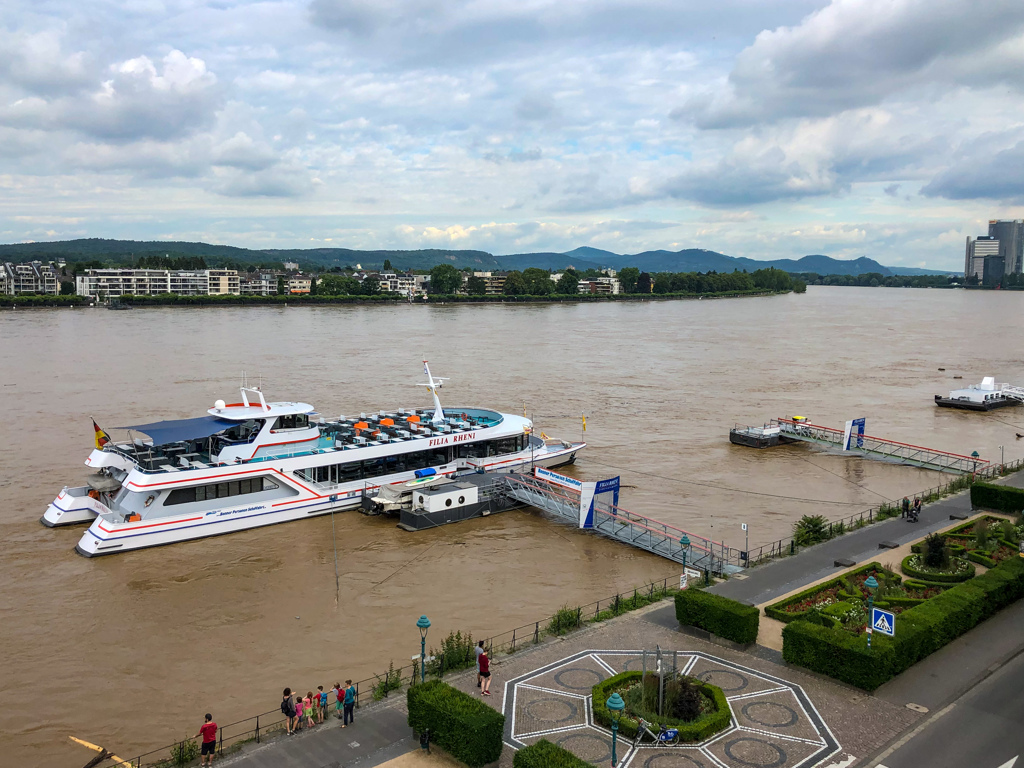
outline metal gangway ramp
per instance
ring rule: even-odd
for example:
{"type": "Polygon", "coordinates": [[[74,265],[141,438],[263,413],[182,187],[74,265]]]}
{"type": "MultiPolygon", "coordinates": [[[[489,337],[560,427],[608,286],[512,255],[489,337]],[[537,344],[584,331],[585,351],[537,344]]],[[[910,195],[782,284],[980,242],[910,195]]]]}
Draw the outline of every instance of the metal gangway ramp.
{"type": "Polygon", "coordinates": [[[1005,396],[1020,401],[1024,401],[1024,387],[1022,387],[1004,384],[1000,391],[1005,396]]]}
{"type": "MultiPolygon", "coordinates": [[[[585,527],[605,536],[669,559],[685,566],[708,571],[715,574],[736,573],[743,569],[735,551],[718,542],[631,512],[615,505],[594,499],[592,524],[585,527]]],[[[502,476],[503,493],[516,501],[540,509],[580,528],[581,492],[530,475],[510,474],[502,476]]]]}
{"type": "Polygon", "coordinates": [[[843,445],[847,434],[843,430],[811,424],[805,421],[780,418],[771,420],[772,425],[777,425],[785,438],[821,445],[896,463],[957,474],[968,474],[988,469],[990,462],[977,456],[967,456],[865,435],[853,435],[848,446],[843,445]]]}

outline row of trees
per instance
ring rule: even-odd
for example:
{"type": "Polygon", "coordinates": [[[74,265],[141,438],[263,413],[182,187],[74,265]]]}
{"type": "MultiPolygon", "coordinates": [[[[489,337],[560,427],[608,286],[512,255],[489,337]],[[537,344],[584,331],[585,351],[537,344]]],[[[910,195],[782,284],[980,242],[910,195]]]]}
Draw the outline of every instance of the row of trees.
{"type": "Polygon", "coordinates": [[[812,285],[872,287],[929,287],[944,288],[956,286],[964,282],[964,277],[957,275],[917,275],[913,276],[897,275],[884,275],[880,273],[873,272],[857,275],[822,275],[815,273],[801,273],[797,277],[812,285]]]}
{"type": "MultiPolygon", "coordinates": [[[[681,273],[661,272],[653,275],[628,266],[616,274],[626,294],[645,293],[663,294],[676,293],[695,294],[736,292],[806,290],[806,285],[784,271],[773,268],[758,270],[752,273],[736,271],[731,273],[681,273]]],[[[506,295],[519,296],[575,295],[581,279],[603,276],[603,273],[581,275],[571,268],[564,271],[557,281],[552,281],[550,271],[537,268],[528,268],[522,271],[514,270],[507,273],[503,291],[506,295]]],[[[453,294],[462,288],[462,273],[451,265],[438,265],[431,270],[431,293],[453,294]]],[[[465,291],[470,295],[485,295],[486,282],[481,278],[471,276],[466,280],[465,291]]]]}

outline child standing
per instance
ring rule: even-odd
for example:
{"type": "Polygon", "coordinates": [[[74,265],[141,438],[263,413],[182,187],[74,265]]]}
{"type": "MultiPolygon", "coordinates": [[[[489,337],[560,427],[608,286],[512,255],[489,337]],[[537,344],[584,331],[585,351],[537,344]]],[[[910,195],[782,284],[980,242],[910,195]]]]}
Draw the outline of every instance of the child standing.
{"type": "Polygon", "coordinates": [[[304,710],[308,727],[313,728],[316,723],[314,719],[317,706],[314,702],[312,691],[308,691],[303,703],[304,703],[304,710]]]}
{"type": "Polygon", "coordinates": [[[345,692],[341,686],[340,682],[336,682],[333,690],[336,701],[336,717],[341,720],[343,716],[342,714],[344,706],[345,692]]]}
{"type": "Polygon", "coordinates": [[[295,729],[296,731],[301,730],[304,726],[304,702],[300,694],[296,694],[295,699],[296,724],[295,729]]]}
{"type": "Polygon", "coordinates": [[[318,723],[323,723],[324,721],[327,709],[328,694],[324,690],[323,686],[321,684],[318,688],[318,723]]]}

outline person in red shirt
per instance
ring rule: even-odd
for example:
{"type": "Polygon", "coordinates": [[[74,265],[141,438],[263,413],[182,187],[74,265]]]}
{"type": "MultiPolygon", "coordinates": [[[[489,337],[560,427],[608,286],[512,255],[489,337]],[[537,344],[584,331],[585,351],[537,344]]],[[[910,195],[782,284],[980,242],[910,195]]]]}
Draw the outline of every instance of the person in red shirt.
{"type": "Polygon", "coordinates": [[[482,681],[482,686],[481,695],[487,696],[491,695],[489,690],[491,674],[489,670],[489,658],[486,652],[482,652],[478,658],[479,670],[479,674],[482,681]]]}
{"type": "Polygon", "coordinates": [[[202,736],[201,757],[200,765],[212,766],[212,762],[216,745],[217,724],[212,720],[212,714],[207,713],[205,716],[205,722],[201,727],[197,736],[202,736]]]}

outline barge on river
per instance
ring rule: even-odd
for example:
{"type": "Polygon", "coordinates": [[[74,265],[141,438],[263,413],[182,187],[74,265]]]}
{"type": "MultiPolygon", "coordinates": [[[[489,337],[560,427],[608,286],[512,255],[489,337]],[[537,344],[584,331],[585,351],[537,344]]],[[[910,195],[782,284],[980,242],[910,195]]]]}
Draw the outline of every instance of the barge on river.
{"type": "Polygon", "coordinates": [[[1020,405],[1024,400],[1024,387],[1015,386],[1005,383],[996,383],[993,377],[985,377],[979,385],[972,385],[966,388],[950,391],[948,397],[934,395],[936,406],[978,411],[987,411],[1000,408],[1020,405]]]}
{"type": "Polygon", "coordinates": [[[390,483],[407,482],[425,474],[453,477],[468,473],[521,471],[532,466],[555,467],[572,463],[586,443],[537,438],[529,419],[484,408],[442,408],[437,392],[444,380],[432,377],[425,360],[424,369],[435,407],[387,410],[327,421],[317,416],[311,405],[299,402],[267,402],[259,388],[241,387],[241,402],[227,404],[218,400],[204,417],[124,427],[149,438],[117,443],[96,427],[97,446],[84,463],[96,471],[81,488],[65,488],[48,507],[40,522],[49,527],[90,523],[75,550],[89,557],[223,534],[358,507],[366,492],[390,483]]]}

